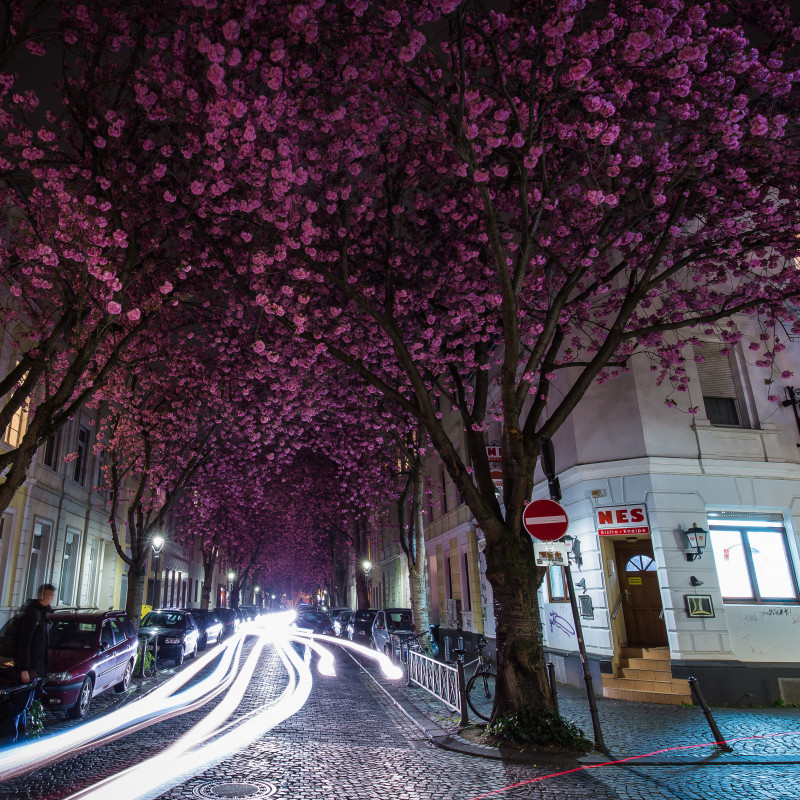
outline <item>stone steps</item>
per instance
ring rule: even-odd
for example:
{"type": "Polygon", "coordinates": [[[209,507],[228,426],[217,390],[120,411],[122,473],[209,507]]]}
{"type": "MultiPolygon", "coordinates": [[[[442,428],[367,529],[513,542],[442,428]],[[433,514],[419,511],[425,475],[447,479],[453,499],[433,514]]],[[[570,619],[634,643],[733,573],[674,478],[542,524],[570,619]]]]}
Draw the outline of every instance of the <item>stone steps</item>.
{"type": "Polygon", "coordinates": [[[671,674],[669,649],[665,647],[655,648],[644,648],[624,647],[622,651],[618,672],[615,676],[603,675],[603,696],[608,698],[665,704],[679,705],[693,702],[688,682],[681,679],[673,679],[671,674]]]}

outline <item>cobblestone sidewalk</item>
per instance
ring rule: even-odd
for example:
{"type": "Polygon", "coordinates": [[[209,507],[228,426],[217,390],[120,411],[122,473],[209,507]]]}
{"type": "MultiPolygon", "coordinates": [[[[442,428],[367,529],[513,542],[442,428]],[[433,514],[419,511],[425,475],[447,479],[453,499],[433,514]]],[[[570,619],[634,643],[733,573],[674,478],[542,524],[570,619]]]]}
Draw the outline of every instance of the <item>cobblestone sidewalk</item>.
{"type": "MultiPolygon", "coordinates": [[[[714,740],[700,707],[672,706],[616,700],[597,697],[599,719],[606,745],[615,760],[649,755],[640,763],[679,764],[702,763],[779,763],[800,764],[800,709],[749,709],[713,708],[712,712],[723,735],[733,748],[732,753],[723,753],[713,746],[714,740]]],[[[461,736],[460,717],[420,687],[407,687],[404,682],[383,681],[370,669],[370,673],[394,699],[417,712],[430,733],[452,737],[454,746],[473,747],[473,743],[461,736]]],[[[566,685],[558,685],[560,713],[584,731],[588,738],[592,739],[592,725],[585,691],[566,685]]],[[[585,761],[607,761],[604,755],[592,754],[585,761]]],[[[473,718],[473,724],[482,722],[473,718]]]]}

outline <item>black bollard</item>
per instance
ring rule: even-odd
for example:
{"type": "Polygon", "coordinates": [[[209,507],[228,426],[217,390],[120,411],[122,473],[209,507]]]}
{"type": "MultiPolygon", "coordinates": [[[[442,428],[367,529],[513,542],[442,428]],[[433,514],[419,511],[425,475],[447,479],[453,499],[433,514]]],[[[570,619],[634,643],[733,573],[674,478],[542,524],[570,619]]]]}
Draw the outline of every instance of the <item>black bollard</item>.
{"type": "Polygon", "coordinates": [[[558,700],[554,664],[548,661],[547,665],[550,693],[550,697],[556,714],[560,714],[558,700]]]}
{"type": "Polygon", "coordinates": [[[729,746],[718,727],[699,686],[699,681],[693,677],[689,677],[688,681],[691,690],[698,704],[701,708],[705,716],[717,744],[720,749],[727,752],[731,752],[733,748],[729,746]]]}

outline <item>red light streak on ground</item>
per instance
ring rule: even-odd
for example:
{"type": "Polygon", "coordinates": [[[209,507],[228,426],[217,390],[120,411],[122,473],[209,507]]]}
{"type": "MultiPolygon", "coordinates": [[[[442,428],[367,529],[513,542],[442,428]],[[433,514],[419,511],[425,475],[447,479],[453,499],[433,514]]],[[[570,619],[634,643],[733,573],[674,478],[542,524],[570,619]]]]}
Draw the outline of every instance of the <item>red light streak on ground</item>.
{"type": "MultiPolygon", "coordinates": [[[[662,749],[639,755],[632,756],[618,760],[586,765],[571,769],[538,777],[506,786],[474,797],[469,800],[480,800],[524,786],[549,779],[596,768],[618,765],[652,756],[675,751],[709,747],[720,744],[720,742],[709,742],[699,744],[680,746],[662,749]]],[[[763,734],[726,740],[728,744],[744,741],[795,735],[799,735],[800,731],[792,731],[769,734],[763,734]]]]}

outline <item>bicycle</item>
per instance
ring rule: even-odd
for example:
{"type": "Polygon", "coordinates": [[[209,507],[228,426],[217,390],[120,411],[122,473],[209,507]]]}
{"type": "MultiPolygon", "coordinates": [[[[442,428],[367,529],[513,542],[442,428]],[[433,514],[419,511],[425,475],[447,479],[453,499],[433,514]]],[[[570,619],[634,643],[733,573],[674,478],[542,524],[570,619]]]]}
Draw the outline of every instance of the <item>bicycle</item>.
{"type": "Polygon", "coordinates": [[[411,650],[424,654],[426,653],[426,648],[423,641],[418,634],[412,633],[398,634],[396,633],[391,635],[391,639],[397,642],[397,647],[393,648],[395,652],[399,651],[400,660],[404,665],[408,660],[408,651],[411,650]]]}
{"type": "Polygon", "coordinates": [[[497,675],[491,671],[491,664],[488,660],[484,660],[483,652],[488,646],[487,640],[481,635],[477,645],[478,656],[474,661],[467,664],[465,668],[477,662],[476,669],[467,682],[466,687],[467,702],[474,714],[482,720],[489,721],[492,713],[495,698],[497,675]]]}

